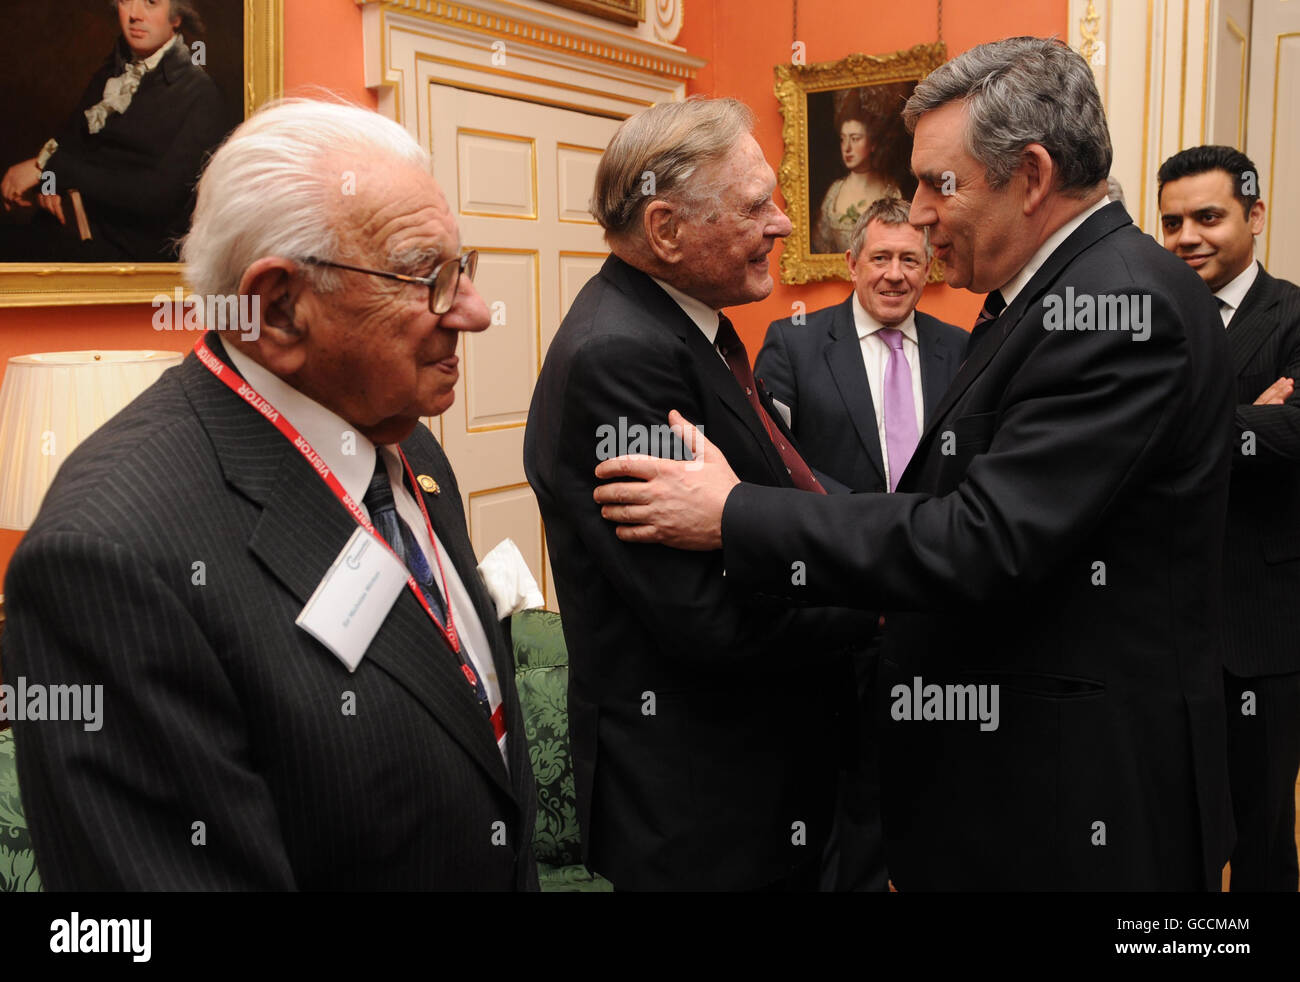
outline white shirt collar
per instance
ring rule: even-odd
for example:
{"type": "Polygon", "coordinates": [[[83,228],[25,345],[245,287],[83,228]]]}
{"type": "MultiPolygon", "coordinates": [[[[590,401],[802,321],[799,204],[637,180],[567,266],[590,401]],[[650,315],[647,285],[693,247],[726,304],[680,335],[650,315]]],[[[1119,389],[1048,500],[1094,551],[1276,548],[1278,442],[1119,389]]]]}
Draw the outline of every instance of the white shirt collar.
{"type": "Polygon", "coordinates": [[[165,55],[172,47],[176,45],[181,36],[175,32],[170,39],[156,51],[145,59],[143,61],[147,71],[153,70],[158,65],[165,55]]]}
{"type": "Polygon", "coordinates": [[[1258,262],[1252,259],[1249,265],[1237,276],[1215,292],[1215,296],[1234,312],[1239,307],[1257,278],[1259,267],[1258,262]]]}
{"type": "Polygon", "coordinates": [[[719,312],[703,302],[686,294],[657,277],[651,277],[680,307],[705,335],[711,345],[716,344],[716,336],[719,326],[719,312]]]}
{"type": "Polygon", "coordinates": [[[344,489],[357,503],[361,503],[373,475],[375,464],[375,445],[339,416],[303,394],[231,345],[224,345],[224,349],[238,373],[304,436],[338,478],[344,489]],[[356,442],[348,441],[352,454],[344,453],[343,433],[353,433],[356,442]]]}
{"type": "Polygon", "coordinates": [[[1001,295],[1008,307],[1058,247],[1091,216],[1111,203],[1104,195],[1098,202],[1057,229],[1038,249],[1022,269],[1000,288],[1001,295]]]}
{"type": "MultiPolygon", "coordinates": [[[[885,328],[863,306],[855,290],[851,296],[854,321],[858,336],[860,340],[885,328]]],[[[906,319],[895,326],[906,338],[914,343],[918,343],[917,331],[915,324],[915,314],[914,310],[908,314],[906,319]]]]}

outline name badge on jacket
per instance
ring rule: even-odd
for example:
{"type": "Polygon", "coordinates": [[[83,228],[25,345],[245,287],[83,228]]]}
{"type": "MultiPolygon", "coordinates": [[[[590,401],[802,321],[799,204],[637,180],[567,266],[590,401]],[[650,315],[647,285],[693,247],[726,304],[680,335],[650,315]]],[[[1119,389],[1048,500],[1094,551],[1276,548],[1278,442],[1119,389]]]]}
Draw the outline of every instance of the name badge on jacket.
{"type": "Polygon", "coordinates": [[[358,527],[318,585],[295,622],[332,651],[351,672],[355,671],[378,630],[407,583],[408,572],[401,562],[379,541],[363,528],[358,527]]]}

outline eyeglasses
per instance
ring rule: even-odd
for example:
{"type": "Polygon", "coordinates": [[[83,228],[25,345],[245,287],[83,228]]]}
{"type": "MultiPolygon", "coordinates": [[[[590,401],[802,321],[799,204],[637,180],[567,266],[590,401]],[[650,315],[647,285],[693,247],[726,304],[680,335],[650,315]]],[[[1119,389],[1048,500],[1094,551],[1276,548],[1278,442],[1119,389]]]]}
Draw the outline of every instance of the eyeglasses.
{"type": "Polygon", "coordinates": [[[420,277],[377,270],[310,257],[299,260],[304,263],[348,270],[400,281],[425,285],[429,290],[429,311],[436,315],[445,314],[454,303],[461,274],[465,276],[472,282],[477,267],[478,255],[477,250],[471,250],[440,263],[428,277],[420,277]]]}

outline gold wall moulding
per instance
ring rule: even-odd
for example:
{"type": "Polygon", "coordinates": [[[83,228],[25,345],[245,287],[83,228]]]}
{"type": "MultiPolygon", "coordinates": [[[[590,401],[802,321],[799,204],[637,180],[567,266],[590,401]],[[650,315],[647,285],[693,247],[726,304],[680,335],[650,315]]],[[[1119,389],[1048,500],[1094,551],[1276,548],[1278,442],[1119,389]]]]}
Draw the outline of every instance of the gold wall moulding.
{"type": "Polygon", "coordinates": [[[647,41],[618,29],[610,29],[566,16],[512,5],[504,12],[496,6],[480,8],[467,0],[354,0],[359,6],[376,8],[385,13],[409,15],[431,23],[509,42],[515,41],[550,52],[652,74],[661,78],[686,81],[695,77],[698,68],[706,64],[704,60],[666,44],[647,41]]]}
{"type": "MultiPolygon", "coordinates": [[[[842,241],[862,202],[854,202],[841,214],[837,213],[838,191],[857,168],[884,193],[898,193],[909,198],[916,184],[909,165],[911,140],[901,122],[902,105],[915,84],[947,60],[945,43],[936,42],[882,55],[853,54],[839,61],[806,65],[782,64],[774,66],[775,92],[783,118],[784,153],[777,176],[793,229],[781,252],[782,283],[798,284],[829,279],[850,279],[842,241]],[[860,128],[865,139],[862,160],[849,165],[842,143],[860,128]]],[[[929,282],[943,282],[942,265],[937,260],[931,267],[929,282]]]]}
{"type": "MultiPolygon", "coordinates": [[[[160,293],[170,297],[176,287],[183,285],[183,266],[179,263],[64,263],[60,264],[0,263],[0,307],[15,307],[150,303],[160,293]]],[[[283,93],[283,0],[243,0],[244,22],[243,47],[243,93],[244,118],[283,93]]]]}

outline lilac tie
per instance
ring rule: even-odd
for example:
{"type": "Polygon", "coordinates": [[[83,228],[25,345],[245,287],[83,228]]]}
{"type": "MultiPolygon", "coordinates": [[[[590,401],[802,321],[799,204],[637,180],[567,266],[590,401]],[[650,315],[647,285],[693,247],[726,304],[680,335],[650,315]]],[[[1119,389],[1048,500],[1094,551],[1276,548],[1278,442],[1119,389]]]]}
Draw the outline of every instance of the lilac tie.
{"type": "Polygon", "coordinates": [[[899,480],[917,446],[919,437],[910,367],[903,352],[903,333],[896,329],[882,329],[877,333],[891,349],[884,373],[884,417],[889,469],[889,491],[895,491],[899,480]]]}

